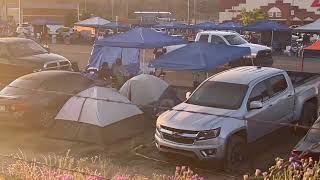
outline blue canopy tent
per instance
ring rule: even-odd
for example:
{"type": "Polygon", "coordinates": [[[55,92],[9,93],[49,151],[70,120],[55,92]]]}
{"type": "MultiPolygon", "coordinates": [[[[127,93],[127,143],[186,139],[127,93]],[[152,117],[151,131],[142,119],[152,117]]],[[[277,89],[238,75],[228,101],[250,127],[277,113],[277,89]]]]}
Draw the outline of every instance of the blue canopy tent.
{"type": "Polygon", "coordinates": [[[130,75],[137,75],[139,70],[139,50],[134,48],[128,48],[110,47],[104,46],[94,45],[89,62],[89,67],[93,68],[100,69],[101,65],[105,63],[108,63],[110,69],[113,63],[114,64],[117,58],[121,58],[123,61],[123,63],[130,75]]]}
{"type": "Polygon", "coordinates": [[[273,47],[274,37],[274,32],[288,32],[288,33],[292,31],[288,26],[275,22],[268,20],[264,21],[261,21],[254,24],[249,25],[243,28],[243,30],[249,31],[260,32],[271,32],[271,44],[273,47]]]}
{"type": "Polygon", "coordinates": [[[216,29],[218,28],[218,24],[217,24],[213,22],[203,22],[205,23],[200,23],[193,26],[192,25],[192,29],[201,30],[211,30],[216,29]]]}
{"type": "Polygon", "coordinates": [[[217,28],[219,30],[231,30],[238,31],[242,30],[243,26],[239,23],[233,22],[224,22],[226,23],[219,24],[217,28]]]}
{"type": "Polygon", "coordinates": [[[154,26],[155,28],[159,28],[172,29],[187,29],[190,27],[186,24],[177,22],[171,22],[167,23],[154,26]]]}
{"type": "Polygon", "coordinates": [[[109,46],[114,47],[131,48],[148,49],[157,48],[161,48],[166,46],[183,44],[187,43],[186,41],[181,38],[172,36],[154,31],[154,30],[146,28],[135,28],[125,33],[119,34],[109,37],[96,41],[96,45],[109,46]]]}
{"type": "Polygon", "coordinates": [[[116,29],[130,29],[130,26],[126,24],[118,22],[111,22],[107,24],[101,26],[101,28],[116,29]]]}
{"type": "MultiPolygon", "coordinates": [[[[95,45],[100,46],[118,47],[125,48],[149,49],[156,48],[161,48],[167,46],[173,45],[186,44],[187,42],[181,38],[177,37],[169,36],[169,35],[157,32],[151,29],[143,28],[135,28],[125,33],[119,34],[99,40],[95,42],[95,45]]],[[[144,53],[143,58],[143,63],[145,63],[145,50],[142,52],[144,53]]]]}
{"type": "Polygon", "coordinates": [[[218,45],[206,43],[193,43],[186,46],[171,52],[167,54],[162,56],[158,59],[156,59],[152,66],[158,69],[177,70],[205,71],[209,71],[220,66],[241,58],[246,55],[250,55],[251,51],[250,48],[245,47],[241,47],[222,45],[218,45]]]}

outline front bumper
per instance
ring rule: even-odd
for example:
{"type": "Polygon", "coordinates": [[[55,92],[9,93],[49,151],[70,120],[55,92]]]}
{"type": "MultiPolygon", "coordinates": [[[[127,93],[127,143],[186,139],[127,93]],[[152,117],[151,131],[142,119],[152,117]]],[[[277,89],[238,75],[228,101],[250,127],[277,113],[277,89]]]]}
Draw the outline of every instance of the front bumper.
{"type": "Polygon", "coordinates": [[[162,138],[160,134],[156,133],[155,136],[155,140],[157,149],[162,152],[166,152],[179,154],[185,156],[201,160],[222,160],[224,157],[225,153],[224,148],[225,150],[224,142],[225,142],[223,138],[219,138],[219,137],[214,139],[201,141],[198,141],[193,144],[182,144],[174,142],[172,142],[162,138]],[[208,152],[211,151],[209,156],[208,152]]]}

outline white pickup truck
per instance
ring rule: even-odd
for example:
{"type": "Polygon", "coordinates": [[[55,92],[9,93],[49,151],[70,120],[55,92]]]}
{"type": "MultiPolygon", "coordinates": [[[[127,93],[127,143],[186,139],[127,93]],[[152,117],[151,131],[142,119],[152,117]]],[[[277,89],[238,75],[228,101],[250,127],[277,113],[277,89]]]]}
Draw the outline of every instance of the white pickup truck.
{"type": "MultiPolygon", "coordinates": [[[[249,47],[251,50],[251,56],[247,57],[245,57],[245,62],[234,62],[236,63],[231,65],[236,66],[238,65],[236,64],[243,65],[252,65],[252,63],[257,66],[261,66],[270,67],[273,65],[272,52],[271,48],[270,48],[266,46],[255,44],[247,42],[244,38],[240,37],[242,36],[236,32],[222,31],[202,31],[204,32],[199,32],[196,37],[195,42],[206,42],[216,44],[224,44],[234,46],[245,47],[249,47]]],[[[168,53],[182,47],[186,45],[176,45],[174,46],[170,46],[166,48],[168,53]]]]}
{"type": "Polygon", "coordinates": [[[245,66],[236,68],[222,72],[211,77],[206,80],[191,94],[187,93],[187,100],[170,110],[163,113],[157,120],[155,138],[158,151],[176,153],[196,158],[202,160],[212,159],[225,161],[226,168],[235,169],[241,166],[245,159],[247,143],[251,143],[281,127],[280,123],[294,123],[298,122],[304,125],[312,125],[318,116],[320,78],[320,74],[315,74],[299,72],[289,72],[278,69],[266,67],[245,66]]]}

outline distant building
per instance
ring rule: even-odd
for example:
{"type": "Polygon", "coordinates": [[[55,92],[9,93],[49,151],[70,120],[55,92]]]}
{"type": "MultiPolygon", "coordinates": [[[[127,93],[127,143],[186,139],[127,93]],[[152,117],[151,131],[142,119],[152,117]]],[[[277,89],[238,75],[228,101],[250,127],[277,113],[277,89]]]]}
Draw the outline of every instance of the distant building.
{"type": "MultiPolygon", "coordinates": [[[[37,2],[21,0],[22,4],[22,18],[23,22],[30,22],[34,20],[39,19],[41,18],[46,19],[64,24],[65,18],[68,14],[73,13],[77,14],[78,12],[78,3],[69,3],[55,2],[51,2],[35,1],[37,2]]],[[[18,3],[9,3],[8,6],[8,12],[9,16],[13,16],[16,22],[18,22],[19,16],[19,7],[18,3]]]]}
{"type": "Polygon", "coordinates": [[[290,25],[299,25],[309,23],[314,21],[320,18],[320,0],[220,0],[220,7],[219,20],[220,22],[234,20],[240,20],[239,14],[242,9],[251,10],[256,9],[260,9],[265,12],[268,16],[270,20],[272,20],[290,25]]]}

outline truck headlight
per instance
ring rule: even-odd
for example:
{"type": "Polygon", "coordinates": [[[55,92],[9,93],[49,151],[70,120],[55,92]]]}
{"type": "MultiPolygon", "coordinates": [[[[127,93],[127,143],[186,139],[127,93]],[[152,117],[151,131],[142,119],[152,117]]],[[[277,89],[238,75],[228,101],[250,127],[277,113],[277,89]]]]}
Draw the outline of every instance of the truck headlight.
{"type": "Polygon", "coordinates": [[[212,139],[218,137],[220,134],[221,128],[219,128],[215,129],[206,131],[200,131],[197,136],[197,140],[203,140],[212,139]]]}

